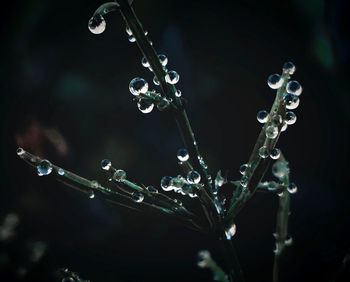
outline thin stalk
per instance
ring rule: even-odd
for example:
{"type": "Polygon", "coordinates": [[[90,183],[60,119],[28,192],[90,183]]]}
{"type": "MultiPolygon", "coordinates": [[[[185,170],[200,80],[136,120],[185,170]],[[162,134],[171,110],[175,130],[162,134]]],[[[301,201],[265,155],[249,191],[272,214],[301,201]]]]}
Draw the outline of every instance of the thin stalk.
{"type": "MultiPolygon", "coordinates": [[[[274,261],[273,272],[273,282],[279,282],[279,269],[280,259],[286,246],[286,242],[288,234],[288,222],[290,210],[290,195],[287,189],[290,183],[290,177],[289,172],[281,179],[284,190],[279,198],[279,205],[277,213],[276,224],[276,231],[275,235],[276,239],[276,245],[274,261]]],[[[284,156],[280,156],[280,161],[286,162],[284,156]]]]}
{"type": "Polygon", "coordinates": [[[200,193],[201,197],[201,202],[206,205],[203,208],[208,220],[209,224],[213,227],[218,220],[219,220],[212,197],[212,183],[209,176],[208,170],[204,162],[199,150],[196,139],[183,104],[181,99],[174,94],[177,90],[175,86],[167,83],[165,79],[166,74],[159,60],[157,53],[146,36],[141,24],[129,2],[125,0],[118,1],[120,7],[120,11],[127,25],[131,30],[142,53],[150,65],[160,84],[161,89],[165,96],[172,99],[174,117],[184,143],[194,164],[194,168],[200,171],[205,182],[206,190],[200,193]]]}
{"type": "MultiPolygon", "coordinates": [[[[283,122],[278,125],[278,134],[276,138],[272,139],[267,138],[265,133],[266,129],[270,122],[268,122],[263,127],[259,135],[253,150],[249,159],[249,166],[247,169],[246,174],[248,178],[248,183],[246,187],[244,187],[240,184],[233,196],[230,207],[227,213],[225,220],[227,226],[233,223],[236,216],[246,203],[254,194],[258,188],[259,185],[268,168],[271,161],[269,157],[265,158],[261,158],[259,155],[259,149],[265,145],[270,152],[275,146],[279,138],[283,124],[283,122]]],[[[276,115],[280,115],[283,119],[285,118],[286,110],[283,99],[283,95],[290,75],[283,72],[282,77],[284,81],[283,85],[278,89],[275,100],[270,111],[270,118],[276,115]]]]}

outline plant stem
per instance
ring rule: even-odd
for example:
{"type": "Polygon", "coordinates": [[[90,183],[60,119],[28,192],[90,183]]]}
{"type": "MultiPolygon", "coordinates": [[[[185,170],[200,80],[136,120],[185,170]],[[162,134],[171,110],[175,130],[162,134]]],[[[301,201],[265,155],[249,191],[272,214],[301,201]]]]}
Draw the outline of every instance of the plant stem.
{"type": "Polygon", "coordinates": [[[120,7],[120,11],[126,23],[132,32],[141,51],[150,65],[160,84],[161,89],[165,96],[172,99],[174,117],[184,143],[194,164],[194,168],[200,171],[205,181],[206,190],[203,190],[200,194],[201,203],[206,206],[203,206],[204,211],[209,223],[212,228],[219,219],[214,203],[212,200],[212,182],[207,169],[206,165],[203,165],[204,162],[200,153],[194,133],[191,126],[185,109],[181,99],[175,95],[176,90],[175,86],[167,83],[165,79],[166,74],[159,60],[158,55],[146,36],[142,27],[142,26],[129,2],[125,0],[118,1],[120,7]]]}
{"type": "MultiPolygon", "coordinates": [[[[237,189],[232,199],[231,204],[225,219],[226,226],[231,225],[234,221],[235,217],[257,190],[258,186],[267,170],[271,161],[269,157],[265,158],[261,158],[259,155],[259,149],[265,145],[270,152],[275,146],[279,138],[283,124],[283,122],[278,125],[278,136],[273,139],[266,138],[265,131],[270,122],[268,122],[263,127],[259,135],[253,150],[249,159],[249,166],[247,169],[246,174],[248,177],[248,185],[244,188],[241,184],[237,189]]],[[[283,85],[278,89],[275,100],[270,111],[270,118],[276,115],[280,115],[283,119],[285,118],[286,110],[282,95],[285,93],[285,88],[289,78],[289,74],[283,73],[282,78],[284,81],[283,85]]]]}
{"type": "MultiPolygon", "coordinates": [[[[279,282],[279,269],[280,259],[283,252],[286,246],[286,242],[288,234],[288,222],[290,210],[290,195],[287,189],[290,183],[290,176],[288,171],[285,176],[281,179],[283,184],[284,190],[282,194],[279,198],[279,205],[277,213],[276,222],[276,231],[275,235],[276,239],[276,245],[274,261],[273,272],[273,282],[279,282]]],[[[287,162],[282,154],[279,161],[287,162]]]]}

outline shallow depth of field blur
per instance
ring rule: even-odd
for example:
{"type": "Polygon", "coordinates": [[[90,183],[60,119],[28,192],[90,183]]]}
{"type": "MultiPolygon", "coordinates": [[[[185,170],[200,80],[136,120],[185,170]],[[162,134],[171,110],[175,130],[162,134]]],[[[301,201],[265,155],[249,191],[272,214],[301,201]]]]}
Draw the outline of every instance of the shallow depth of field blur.
{"type": "MultiPolygon", "coordinates": [[[[128,42],[124,23],[118,12],[106,16],[107,26],[104,34],[94,35],[87,29],[87,22],[102,1],[53,1],[15,0],[4,8],[0,49],[1,104],[0,243],[0,281],[59,281],[54,270],[64,267],[79,273],[82,278],[100,282],[169,281],[212,281],[210,272],[196,267],[196,255],[199,250],[208,249],[220,264],[220,251],[212,240],[157,217],[132,212],[83,195],[47,177],[37,177],[36,172],[18,158],[15,152],[18,146],[90,179],[108,183],[99,163],[102,158],[110,158],[116,167],[123,168],[131,179],[149,185],[158,185],[162,176],[179,174],[175,152],[183,145],[171,116],[157,111],[145,115],[138,110],[128,90],[129,81],[136,76],[144,77],[152,86],[153,74],[141,66],[141,55],[135,43],[128,42]]],[[[248,160],[261,126],[256,120],[257,111],[270,108],[275,95],[265,82],[270,73],[279,73],[284,62],[290,60],[298,67],[294,76],[304,87],[297,113],[297,122],[282,135],[278,145],[290,163],[292,179],[300,188],[291,201],[290,232],[295,244],[287,249],[283,260],[281,281],[328,281],[335,275],[350,247],[350,181],[347,166],[349,155],[349,38],[344,30],[349,4],[344,0],[326,1],[278,0],[202,1],[186,1],[134,0],[134,8],[159,53],[167,54],[169,66],[180,74],[179,88],[188,102],[188,112],[201,149],[212,173],[228,170],[231,179],[239,179],[239,166],[248,160]]],[[[237,231],[234,240],[247,281],[271,281],[273,259],[275,218],[278,200],[276,196],[263,193],[255,196],[237,218],[237,231]]],[[[350,270],[338,281],[349,281],[350,270]]],[[[273,179],[269,172],[265,179],[273,179]]]]}

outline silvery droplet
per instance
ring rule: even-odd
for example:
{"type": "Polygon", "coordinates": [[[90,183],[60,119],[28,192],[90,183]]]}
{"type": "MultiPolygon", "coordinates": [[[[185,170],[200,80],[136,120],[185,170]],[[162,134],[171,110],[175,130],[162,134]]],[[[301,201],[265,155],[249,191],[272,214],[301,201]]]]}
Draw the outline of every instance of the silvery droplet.
{"type": "Polygon", "coordinates": [[[18,148],[16,151],[17,155],[20,156],[24,154],[25,152],[22,148],[18,148]]]}
{"type": "Polygon", "coordinates": [[[76,282],[76,280],[71,277],[66,277],[62,279],[61,282],[76,282]]]}
{"type": "Polygon", "coordinates": [[[283,71],[284,73],[292,75],[296,70],[296,69],[295,65],[291,62],[288,62],[284,63],[283,67],[283,71]]]}
{"type": "Polygon", "coordinates": [[[277,89],[281,87],[283,85],[284,79],[278,74],[273,74],[269,76],[267,82],[268,86],[273,89],[277,89]]]}
{"type": "Polygon", "coordinates": [[[286,115],[285,120],[288,125],[291,125],[295,123],[297,118],[295,114],[292,112],[290,111],[286,113],[286,115]]]}
{"type": "Polygon", "coordinates": [[[170,71],[166,74],[165,78],[166,82],[170,84],[176,84],[179,80],[179,74],[175,71],[170,71]]]}
{"type": "Polygon", "coordinates": [[[132,35],[128,37],[129,42],[134,43],[132,42],[136,42],[136,38],[132,35]]]}
{"type": "Polygon", "coordinates": [[[288,187],[287,188],[288,192],[291,194],[295,194],[297,191],[298,190],[296,184],[294,183],[290,183],[288,187]]]}
{"type": "Polygon", "coordinates": [[[141,93],[144,94],[148,91],[148,83],[142,78],[137,77],[137,78],[132,79],[129,85],[129,89],[131,93],[132,94],[136,96],[140,95],[141,93]]]}
{"type": "Polygon", "coordinates": [[[283,120],[281,115],[277,114],[276,114],[272,116],[271,119],[271,123],[277,126],[279,126],[282,122],[283,120]]]}
{"type": "Polygon", "coordinates": [[[249,177],[245,175],[243,175],[240,180],[240,185],[245,188],[248,186],[249,181],[249,177]]]}
{"type": "Polygon", "coordinates": [[[169,100],[167,98],[163,98],[160,102],[158,102],[157,106],[158,110],[162,111],[168,108],[170,104],[169,100]]]}
{"type": "Polygon", "coordinates": [[[137,104],[138,108],[142,113],[146,114],[152,112],[152,111],[154,107],[154,105],[152,101],[148,99],[141,99],[137,104]]]}
{"type": "Polygon", "coordinates": [[[95,198],[95,194],[93,190],[90,190],[88,193],[89,198],[91,199],[95,198]]]}
{"type": "Polygon", "coordinates": [[[274,125],[269,125],[271,126],[266,127],[265,134],[267,138],[271,139],[275,139],[278,135],[278,127],[274,125]]]}
{"type": "Polygon", "coordinates": [[[98,188],[99,187],[99,183],[95,180],[91,181],[91,187],[94,188],[98,188]]]}
{"type": "Polygon", "coordinates": [[[281,132],[283,132],[287,130],[288,126],[288,124],[284,121],[283,120],[283,124],[281,128],[281,132]]]}
{"type": "Polygon", "coordinates": [[[105,159],[101,161],[101,165],[102,169],[107,171],[111,168],[112,164],[110,160],[106,159],[105,159]]]}
{"type": "Polygon", "coordinates": [[[187,178],[188,183],[193,184],[198,184],[200,182],[201,178],[201,176],[197,171],[193,170],[189,172],[188,171],[187,178]]]}
{"type": "Polygon", "coordinates": [[[225,233],[227,240],[231,240],[232,238],[236,233],[236,229],[237,229],[235,224],[232,224],[229,228],[225,230],[225,233]]]}
{"type": "Polygon", "coordinates": [[[286,93],[283,98],[285,102],[286,106],[287,109],[291,110],[295,109],[299,106],[300,100],[298,96],[290,93],[286,93]]]}
{"type": "Polygon", "coordinates": [[[91,18],[90,19],[88,23],[88,27],[90,31],[94,34],[99,34],[103,33],[106,27],[106,23],[102,15],[98,14],[96,15],[95,15],[91,18]]]}
{"type": "Polygon", "coordinates": [[[153,83],[158,86],[159,84],[160,86],[160,83],[157,77],[155,75],[153,78],[153,83]]]}
{"type": "Polygon", "coordinates": [[[186,162],[189,158],[189,155],[187,149],[183,148],[181,150],[180,148],[177,152],[177,156],[178,160],[182,162],[186,162]]]}
{"type": "Polygon", "coordinates": [[[259,123],[266,123],[268,121],[269,117],[269,113],[267,111],[263,110],[262,110],[258,112],[257,115],[257,119],[259,123]]]}
{"type": "Polygon", "coordinates": [[[52,164],[47,160],[42,160],[37,167],[37,172],[39,176],[49,175],[52,172],[53,168],[52,164]]]}
{"type": "Polygon", "coordinates": [[[178,177],[174,177],[170,182],[170,186],[172,186],[174,190],[179,190],[184,184],[184,180],[182,178],[178,177]]]}
{"type": "Polygon", "coordinates": [[[286,246],[291,246],[293,243],[293,238],[292,237],[288,237],[285,241],[286,242],[284,242],[286,246]]]}
{"type": "Polygon", "coordinates": [[[115,171],[112,177],[115,180],[119,182],[120,181],[122,181],[126,179],[126,172],[124,170],[120,169],[119,169],[115,171]]]}
{"type": "Polygon", "coordinates": [[[293,81],[289,81],[286,86],[286,90],[288,93],[293,94],[299,96],[302,92],[302,87],[298,81],[294,80],[293,81]]]}
{"type": "Polygon", "coordinates": [[[162,189],[165,191],[169,191],[173,190],[173,186],[172,188],[171,183],[172,177],[170,176],[164,176],[161,180],[160,184],[162,189]]]}
{"type": "Polygon", "coordinates": [[[138,192],[134,192],[132,195],[132,200],[137,203],[141,203],[144,199],[144,195],[142,193],[138,192]]]}
{"type": "Polygon", "coordinates": [[[59,175],[63,176],[65,173],[65,171],[61,168],[59,168],[57,172],[59,175]]]}
{"type": "Polygon", "coordinates": [[[280,179],[282,178],[289,173],[289,169],[288,164],[284,161],[277,161],[273,164],[272,168],[272,172],[274,176],[280,179]]]}
{"type": "Polygon", "coordinates": [[[132,34],[132,32],[129,26],[127,24],[126,28],[126,32],[130,37],[132,34]]]}
{"type": "Polygon", "coordinates": [[[181,97],[182,94],[180,90],[176,90],[175,95],[177,97],[181,97]]]}
{"type": "Polygon", "coordinates": [[[250,166],[247,164],[243,164],[241,165],[239,170],[240,174],[244,175],[247,170],[247,168],[250,166]]]}
{"type": "Polygon", "coordinates": [[[271,159],[275,159],[273,160],[279,159],[280,155],[281,155],[281,151],[277,148],[273,148],[271,151],[270,155],[271,159]]]}
{"type": "Polygon", "coordinates": [[[167,57],[165,55],[161,54],[159,55],[158,56],[159,60],[161,64],[163,67],[167,65],[168,61],[167,57]]]}
{"type": "Polygon", "coordinates": [[[154,193],[158,193],[158,190],[153,186],[148,186],[147,189],[149,192],[154,193]]]}
{"type": "Polygon", "coordinates": [[[149,68],[150,66],[150,65],[146,58],[144,56],[141,61],[142,66],[146,68],[149,68]]]}
{"type": "Polygon", "coordinates": [[[269,155],[269,151],[267,147],[266,146],[262,146],[259,150],[259,156],[262,158],[267,158],[269,155]]]}

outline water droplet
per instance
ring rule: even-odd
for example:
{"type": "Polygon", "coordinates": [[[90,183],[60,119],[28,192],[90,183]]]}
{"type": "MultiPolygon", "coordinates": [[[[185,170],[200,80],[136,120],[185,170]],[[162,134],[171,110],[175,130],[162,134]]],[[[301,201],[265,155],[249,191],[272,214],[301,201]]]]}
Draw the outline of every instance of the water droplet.
{"type": "Polygon", "coordinates": [[[94,34],[100,34],[104,31],[106,27],[106,23],[102,15],[98,14],[96,15],[95,15],[89,20],[88,25],[89,30],[94,34]]]}
{"type": "Polygon", "coordinates": [[[52,164],[47,160],[42,160],[38,166],[37,167],[37,172],[39,176],[48,175],[52,172],[53,168],[52,164]]]}
{"type": "Polygon", "coordinates": [[[283,120],[283,124],[281,128],[281,132],[283,132],[287,130],[288,126],[288,124],[284,121],[283,120]]]}
{"type": "Polygon", "coordinates": [[[154,193],[158,193],[158,190],[153,186],[148,186],[147,189],[149,192],[154,193]]]}
{"type": "Polygon", "coordinates": [[[61,168],[59,168],[57,172],[59,175],[63,176],[65,173],[65,171],[61,168]]]}
{"type": "Polygon", "coordinates": [[[278,188],[278,184],[274,181],[270,181],[269,183],[268,181],[268,185],[267,189],[270,191],[276,191],[278,188]]]}
{"type": "Polygon", "coordinates": [[[273,164],[272,168],[272,172],[275,177],[279,178],[279,179],[284,177],[285,175],[289,173],[289,169],[288,164],[284,161],[277,161],[273,164]]]}
{"type": "Polygon", "coordinates": [[[209,267],[210,263],[212,263],[211,255],[210,255],[209,251],[205,250],[203,250],[198,253],[198,258],[197,265],[201,268],[205,268],[209,267]]]}
{"type": "Polygon", "coordinates": [[[287,74],[291,74],[290,75],[294,74],[294,73],[296,69],[295,65],[291,62],[286,62],[285,64],[284,62],[283,68],[283,72],[287,74]]]}
{"type": "Polygon", "coordinates": [[[162,111],[169,107],[170,103],[168,99],[164,98],[157,104],[157,106],[158,110],[162,111]]]}
{"type": "Polygon", "coordinates": [[[271,119],[271,123],[272,123],[277,126],[279,126],[282,122],[283,120],[281,115],[277,114],[276,114],[274,115],[273,115],[271,119]]]}
{"type": "Polygon", "coordinates": [[[152,101],[148,99],[141,99],[137,104],[138,108],[142,113],[146,114],[152,112],[152,111],[154,107],[154,105],[152,101]]]}
{"type": "Polygon", "coordinates": [[[290,93],[286,93],[283,98],[286,104],[286,108],[290,110],[296,109],[299,106],[300,100],[298,96],[290,93]]]}
{"type": "Polygon", "coordinates": [[[244,175],[245,176],[242,176],[240,181],[240,185],[245,188],[248,186],[249,181],[249,177],[244,175]]]}
{"type": "Polygon", "coordinates": [[[167,65],[168,61],[167,57],[165,55],[161,54],[159,55],[158,56],[159,60],[163,67],[167,65]]]}
{"type": "Polygon", "coordinates": [[[266,128],[265,133],[266,137],[270,139],[275,139],[277,137],[278,133],[278,127],[274,125],[271,125],[266,128]]]}
{"type": "Polygon", "coordinates": [[[179,190],[184,184],[184,180],[180,177],[175,177],[171,179],[170,184],[174,190],[179,190]]]}
{"type": "Polygon", "coordinates": [[[95,180],[91,181],[91,187],[94,188],[98,188],[99,187],[99,183],[95,180]]]}
{"type": "Polygon", "coordinates": [[[286,246],[291,246],[293,243],[293,238],[292,237],[288,237],[285,241],[286,242],[284,242],[286,246]]]}
{"type": "Polygon", "coordinates": [[[128,38],[129,42],[134,43],[132,42],[136,42],[136,38],[132,35],[131,34],[128,38]]]}
{"type": "Polygon", "coordinates": [[[187,181],[191,184],[197,184],[199,183],[201,179],[201,176],[197,171],[193,170],[191,171],[189,171],[186,178],[187,178],[187,181]]]}
{"type": "Polygon", "coordinates": [[[302,87],[298,81],[294,80],[293,81],[289,81],[286,86],[286,90],[288,93],[293,94],[299,96],[302,92],[302,87]]]}
{"type": "Polygon", "coordinates": [[[273,74],[269,76],[267,82],[268,86],[273,89],[277,89],[281,87],[282,86],[284,81],[282,77],[278,74],[273,74]]]}
{"type": "Polygon", "coordinates": [[[149,68],[150,66],[150,65],[146,58],[144,56],[141,61],[142,66],[146,68],[149,68]]]}
{"type": "Polygon", "coordinates": [[[101,161],[101,165],[102,169],[107,171],[111,168],[112,164],[110,160],[106,159],[105,159],[101,161]]]}
{"type": "Polygon", "coordinates": [[[297,191],[298,190],[296,184],[294,183],[290,183],[288,187],[287,188],[288,192],[291,194],[295,194],[297,191]]]}
{"type": "Polygon", "coordinates": [[[290,111],[286,113],[286,115],[285,120],[288,125],[291,125],[295,123],[297,118],[295,114],[292,112],[290,111]]]}
{"type": "Polygon", "coordinates": [[[89,198],[91,199],[95,198],[95,194],[93,190],[90,190],[88,193],[89,198]]]}
{"type": "Polygon", "coordinates": [[[242,164],[240,167],[239,172],[243,175],[244,175],[246,171],[249,166],[248,164],[242,164]]]}
{"type": "Polygon", "coordinates": [[[165,77],[166,82],[170,84],[176,84],[179,80],[179,74],[175,71],[169,71],[165,77]]]}
{"type": "Polygon", "coordinates": [[[231,240],[231,239],[236,233],[236,229],[237,229],[235,224],[232,224],[229,228],[225,230],[225,234],[227,239],[230,240],[231,240]]]}
{"type": "Polygon", "coordinates": [[[182,93],[180,90],[176,90],[175,95],[177,97],[181,97],[182,93]]]}
{"type": "Polygon", "coordinates": [[[185,183],[182,188],[182,191],[186,194],[188,194],[193,193],[193,189],[192,185],[188,184],[185,183]]]}
{"type": "Polygon", "coordinates": [[[259,150],[259,156],[262,158],[267,158],[269,155],[269,151],[267,147],[266,146],[262,146],[259,150]]]}
{"type": "Polygon", "coordinates": [[[158,78],[155,76],[153,78],[153,83],[158,86],[159,85],[160,85],[158,78]]]}
{"type": "Polygon", "coordinates": [[[146,29],[144,32],[145,37],[146,36],[148,35],[148,31],[146,29]]]}
{"type": "Polygon", "coordinates": [[[114,180],[118,181],[122,181],[126,179],[126,172],[124,170],[120,169],[119,169],[115,171],[112,177],[114,180]]]}
{"type": "Polygon", "coordinates": [[[177,156],[178,160],[182,162],[186,162],[189,158],[189,155],[187,149],[183,148],[181,150],[180,148],[177,152],[177,156]]]}
{"type": "Polygon", "coordinates": [[[173,186],[172,188],[171,183],[172,177],[170,176],[164,176],[161,180],[160,184],[162,189],[165,191],[169,191],[173,190],[173,186]]]}
{"type": "Polygon", "coordinates": [[[144,199],[144,195],[140,192],[134,192],[132,195],[132,199],[134,202],[141,203],[144,199]]]}
{"type": "Polygon", "coordinates": [[[269,113],[267,111],[263,110],[259,111],[257,114],[257,118],[258,122],[262,123],[266,123],[267,122],[269,117],[269,113]]]}
{"type": "Polygon", "coordinates": [[[126,28],[126,32],[130,37],[132,34],[132,32],[129,26],[127,24],[126,28]]]}
{"type": "Polygon", "coordinates": [[[271,150],[270,157],[275,160],[278,159],[279,159],[280,155],[281,155],[281,151],[277,148],[274,148],[271,150]]]}
{"type": "Polygon", "coordinates": [[[62,279],[61,282],[76,282],[76,280],[71,277],[66,277],[62,279]]]}
{"type": "Polygon", "coordinates": [[[22,148],[18,148],[16,151],[17,155],[20,156],[24,154],[25,152],[22,148]]]}
{"type": "Polygon", "coordinates": [[[137,78],[132,79],[129,85],[129,89],[131,93],[132,94],[136,96],[140,95],[141,93],[144,94],[148,91],[148,83],[142,78],[137,77],[137,78]]]}

